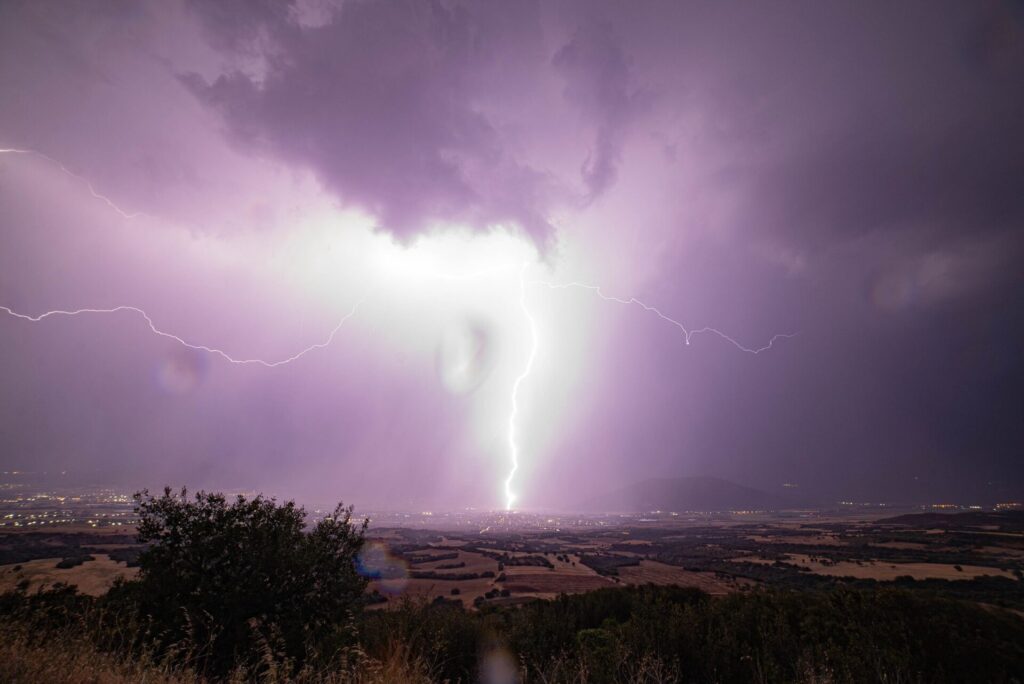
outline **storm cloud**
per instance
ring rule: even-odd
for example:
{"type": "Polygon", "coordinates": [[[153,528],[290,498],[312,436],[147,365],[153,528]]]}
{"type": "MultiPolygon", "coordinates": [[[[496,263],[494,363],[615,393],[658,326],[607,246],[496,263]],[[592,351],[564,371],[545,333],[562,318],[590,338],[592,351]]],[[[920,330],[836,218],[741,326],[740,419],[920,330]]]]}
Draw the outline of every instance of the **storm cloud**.
{"type": "MultiPolygon", "coordinates": [[[[492,506],[504,472],[510,388],[526,357],[522,305],[532,311],[540,331],[537,366],[522,388],[522,505],[556,507],[567,484],[594,494],[628,481],[679,474],[716,475],[770,490],[788,481],[819,497],[992,498],[1024,494],[1024,125],[1024,12],[1018,2],[778,5],[663,2],[305,2],[4,3],[0,8],[0,147],[35,150],[51,157],[0,155],[0,304],[22,311],[124,304],[143,305],[162,326],[244,356],[283,356],[324,337],[357,300],[366,302],[339,341],[300,364],[261,372],[198,356],[152,337],[131,318],[76,318],[37,324],[0,316],[0,449],[4,466],[92,467],[141,484],[236,482],[320,498],[355,491],[372,500],[492,506]],[[639,299],[692,329],[711,326],[754,348],[781,332],[799,334],[754,357],[709,334],[685,343],[677,328],[642,308],[599,299],[588,289],[529,287],[505,280],[377,283],[378,254],[409,254],[454,231],[485,243],[506,230],[528,240],[546,280],[597,284],[610,296],[639,299]],[[449,392],[436,371],[445,341],[467,321],[486,332],[486,369],[449,392]],[[130,221],[110,212],[95,193],[144,216],[130,221]]],[[[471,272],[486,252],[442,262],[471,272]]]]}

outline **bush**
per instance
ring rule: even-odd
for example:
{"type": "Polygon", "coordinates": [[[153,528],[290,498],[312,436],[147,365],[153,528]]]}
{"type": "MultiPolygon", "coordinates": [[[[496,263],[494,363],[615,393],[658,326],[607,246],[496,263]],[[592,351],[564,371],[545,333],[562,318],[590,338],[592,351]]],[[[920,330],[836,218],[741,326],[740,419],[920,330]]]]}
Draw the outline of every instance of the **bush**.
{"type": "Polygon", "coordinates": [[[390,652],[403,651],[415,662],[423,663],[436,682],[478,682],[477,671],[478,659],[487,637],[486,620],[463,609],[460,600],[431,605],[425,601],[406,597],[399,600],[391,610],[365,611],[360,622],[360,638],[362,647],[373,657],[382,658],[390,652]]]}
{"type": "Polygon", "coordinates": [[[512,607],[480,599],[480,612],[465,611],[458,600],[398,600],[391,610],[366,611],[359,616],[359,643],[290,669],[273,651],[258,664],[244,663],[225,675],[214,675],[204,663],[202,650],[169,648],[158,653],[132,636],[149,629],[144,621],[112,612],[105,600],[77,594],[72,587],[60,586],[31,594],[24,588],[0,596],[0,681],[159,681],[160,673],[182,674],[181,682],[242,681],[362,684],[369,682],[479,682],[497,657],[524,681],[563,684],[626,682],[824,682],[851,684],[868,681],[917,682],[1014,682],[1024,670],[1024,621],[1011,612],[938,597],[924,591],[889,588],[744,592],[714,599],[694,589],[649,586],[607,589],[512,607]],[[70,655],[79,654],[60,669],[36,667],[70,655]],[[108,678],[98,667],[124,668],[124,679],[108,678]]]}
{"type": "Polygon", "coordinates": [[[185,490],[173,495],[168,487],[158,499],[145,492],[136,495],[140,542],[149,546],[139,557],[139,579],[117,587],[111,599],[132,601],[152,624],[164,648],[184,642],[202,647],[199,658],[202,669],[219,676],[235,666],[265,659],[268,653],[299,667],[309,655],[310,646],[344,638],[344,628],[361,603],[366,581],[356,572],[355,559],[363,544],[367,521],[355,526],[351,521],[351,508],[338,507],[306,533],[304,509],[291,502],[279,504],[274,499],[237,497],[231,504],[220,494],[199,492],[190,500],[185,490]]]}
{"type": "Polygon", "coordinates": [[[1024,671],[1024,623],[1018,615],[991,605],[991,596],[1017,596],[1019,582],[1005,578],[952,582],[902,580],[883,586],[874,582],[857,587],[807,584],[800,590],[751,590],[713,599],[694,588],[646,586],[607,589],[531,602],[492,600],[510,594],[498,584],[473,600],[479,611],[466,611],[458,598],[389,600],[388,610],[357,612],[360,605],[387,600],[378,593],[363,596],[365,581],[355,573],[354,559],[362,545],[367,523],[352,525],[350,509],[340,508],[307,531],[303,509],[261,498],[227,501],[223,496],[201,493],[192,498],[167,491],[159,499],[139,494],[140,536],[149,546],[140,556],[140,579],[116,584],[105,597],[84,596],[65,584],[29,593],[27,579],[14,591],[0,595],[0,681],[170,681],[194,683],[257,681],[341,684],[486,681],[495,671],[528,682],[819,682],[1019,682],[1024,671]],[[940,592],[959,591],[963,601],[941,596],[940,592]]]}

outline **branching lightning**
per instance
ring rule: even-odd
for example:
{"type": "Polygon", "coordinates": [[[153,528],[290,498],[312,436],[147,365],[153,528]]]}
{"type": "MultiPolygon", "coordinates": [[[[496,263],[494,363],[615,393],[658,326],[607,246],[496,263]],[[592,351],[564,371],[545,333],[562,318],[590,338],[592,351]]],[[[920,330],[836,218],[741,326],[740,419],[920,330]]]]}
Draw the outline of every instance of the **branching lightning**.
{"type": "Polygon", "coordinates": [[[218,356],[232,364],[244,365],[255,364],[270,368],[287,364],[295,361],[310,352],[330,345],[343,324],[355,314],[364,300],[359,300],[330,332],[324,341],[310,345],[291,356],[274,361],[269,361],[257,358],[236,358],[218,348],[191,343],[180,337],[157,327],[150,316],[142,309],[132,306],[119,306],[105,309],[87,308],[72,310],[54,310],[35,316],[20,313],[0,304],[0,310],[14,317],[33,322],[39,322],[47,318],[59,316],[76,316],[86,314],[110,314],[126,311],[140,315],[145,321],[151,332],[158,336],[170,339],[187,348],[205,352],[218,356]]]}
{"type": "MultiPolygon", "coordinates": [[[[6,306],[0,305],[0,310],[14,317],[33,322],[39,322],[47,318],[61,316],[76,316],[86,314],[112,314],[124,311],[133,313],[142,317],[153,334],[172,340],[187,348],[218,356],[231,364],[246,365],[254,364],[270,368],[288,364],[315,350],[321,349],[331,344],[342,326],[356,313],[365,298],[356,302],[348,313],[344,315],[330,332],[324,341],[312,344],[286,358],[270,361],[258,358],[236,358],[221,349],[205,345],[192,343],[174,334],[158,328],[148,313],[139,307],[125,305],[108,308],[85,308],[73,310],[54,310],[35,316],[17,312],[6,306]]],[[[85,185],[93,197],[101,201],[125,219],[132,219],[146,215],[142,212],[127,212],[108,197],[98,192],[89,180],[73,172],[58,160],[35,150],[12,148],[0,148],[0,154],[32,155],[41,158],[55,165],[64,173],[85,185]]]]}
{"type": "Polygon", "coordinates": [[[686,344],[689,345],[694,336],[702,334],[713,334],[728,342],[742,352],[757,355],[772,348],[778,339],[787,339],[795,337],[797,333],[781,333],[773,335],[765,345],[753,348],[745,346],[732,337],[715,328],[707,327],[690,330],[677,320],[670,317],[654,306],[648,304],[634,297],[624,298],[604,294],[600,286],[576,282],[562,283],[553,283],[545,281],[531,281],[531,284],[543,286],[553,289],[561,289],[578,288],[592,291],[601,299],[626,305],[635,305],[653,314],[677,328],[683,333],[686,344]]]}
{"type": "Polygon", "coordinates": [[[520,272],[520,306],[529,328],[531,340],[530,349],[525,367],[513,383],[511,398],[511,409],[508,428],[508,439],[511,462],[511,468],[504,484],[507,511],[511,511],[516,498],[511,488],[512,482],[519,466],[519,448],[516,431],[516,420],[518,413],[518,396],[520,387],[531,371],[535,361],[538,345],[538,339],[536,323],[526,303],[527,292],[525,274],[529,264],[524,263],[520,272]]]}
{"type": "Polygon", "coordinates": [[[538,342],[536,323],[526,303],[526,288],[527,284],[547,287],[551,289],[562,289],[577,288],[592,292],[605,301],[614,302],[629,306],[634,305],[655,315],[678,329],[683,333],[686,344],[689,345],[694,336],[702,334],[713,334],[728,342],[742,352],[757,355],[772,348],[778,340],[795,337],[796,333],[781,333],[773,335],[766,344],[759,347],[747,347],[732,337],[715,328],[707,327],[696,329],[689,329],[677,320],[665,314],[661,310],[634,297],[625,298],[606,295],[600,286],[577,282],[559,283],[538,280],[526,281],[525,276],[527,265],[525,263],[520,273],[520,306],[529,326],[531,337],[531,347],[526,365],[513,384],[508,431],[508,438],[511,466],[505,482],[506,511],[511,511],[516,498],[512,490],[511,485],[519,466],[519,445],[517,441],[516,421],[518,413],[518,394],[521,385],[531,372],[537,354],[538,342]]]}
{"type": "Polygon", "coordinates": [[[98,192],[89,180],[75,173],[69,169],[60,161],[43,153],[34,150],[10,148],[0,148],[0,154],[5,154],[28,155],[35,156],[45,160],[57,166],[62,172],[80,182],[86,186],[93,197],[103,202],[113,210],[126,219],[133,219],[146,215],[142,212],[128,212],[124,210],[108,197],[98,192]]]}
{"type": "MultiPolygon", "coordinates": [[[[544,286],[552,289],[581,289],[589,291],[606,301],[642,308],[677,328],[683,335],[687,346],[695,335],[714,334],[744,353],[757,355],[772,348],[778,340],[792,338],[797,334],[775,334],[761,347],[748,347],[716,328],[706,327],[691,330],[659,309],[634,297],[624,298],[605,294],[601,286],[577,282],[557,283],[538,280],[526,281],[529,262],[523,262],[518,281],[520,293],[519,305],[530,332],[530,346],[526,363],[512,385],[507,437],[511,466],[504,483],[506,511],[511,511],[517,497],[512,488],[512,483],[519,468],[520,452],[517,430],[517,421],[519,414],[519,394],[522,385],[531,373],[537,356],[539,341],[536,322],[527,304],[528,285],[544,286]]],[[[341,327],[354,315],[366,298],[355,303],[347,314],[343,316],[322,342],[312,344],[286,358],[270,361],[258,358],[237,358],[218,348],[189,342],[182,337],[158,328],[148,313],[141,308],[126,305],[109,308],[85,308],[73,310],[54,310],[35,316],[17,312],[0,304],[0,311],[16,318],[32,322],[40,322],[47,318],[65,316],[72,317],[87,314],[111,314],[127,312],[141,316],[153,334],[170,339],[187,348],[215,355],[232,364],[245,365],[259,365],[270,368],[288,364],[315,350],[324,348],[332,343],[341,327]]],[[[28,149],[0,148],[0,154],[29,155],[38,157],[52,163],[68,176],[84,184],[94,198],[101,201],[123,218],[132,219],[146,215],[142,212],[127,212],[108,197],[98,192],[89,180],[73,172],[61,162],[43,153],[28,149]]],[[[426,274],[444,280],[472,280],[493,276],[502,269],[464,274],[440,273],[431,272],[426,274]]]]}

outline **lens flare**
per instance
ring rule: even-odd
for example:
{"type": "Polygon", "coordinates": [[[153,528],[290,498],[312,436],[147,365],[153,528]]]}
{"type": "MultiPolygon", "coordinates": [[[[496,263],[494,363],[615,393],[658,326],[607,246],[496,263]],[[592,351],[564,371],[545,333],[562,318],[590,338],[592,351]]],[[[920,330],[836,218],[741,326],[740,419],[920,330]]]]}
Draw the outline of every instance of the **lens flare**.
{"type": "Polygon", "coordinates": [[[397,595],[403,592],[409,579],[409,571],[408,564],[401,558],[393,554],[384,542],[372,542],[367,544],[357,558],[356,567],[360,575],[377,583],[377,589],[385,594],[397,595]]]}
{"type": "Polygon", "coordinates": [[[493,327],[486,321],[473,317],[465,317],[450,324],[444,331],[439,342],[436,355],[436,369],[443,386],[451,393],[459,395],[471,393],[481,385],[493,369],[495,360],[493,327]]]}
{"type": "Polygon", "coordinates": [[[184,395],[192,392],[204,381],[207,369],[207,358],[205,354],[198,351],[186,348],[181,348],[170,354],[161,361],[157,368],[157,377],[158,385],[167,393],[177,395],[184,395]]]}

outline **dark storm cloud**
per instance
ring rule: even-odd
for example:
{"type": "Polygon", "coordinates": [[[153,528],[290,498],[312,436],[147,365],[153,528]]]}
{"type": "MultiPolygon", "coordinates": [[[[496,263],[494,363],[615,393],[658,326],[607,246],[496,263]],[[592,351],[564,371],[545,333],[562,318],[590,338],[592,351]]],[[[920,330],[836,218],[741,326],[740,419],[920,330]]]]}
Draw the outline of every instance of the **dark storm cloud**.
{"type": "MultiPolygon", "coordinates": [[[[32,310],[104,303],[144,303],[191,338],[247,351],[271,330],[288,349],[334,323],[334,305],[359,293],[331,287],[329,299],[273,298],[278,278],[238,244],[260,220],[290,232],[320,189],[300,193],[289,184],[309,168],[332,198],[368,209],[385,229],[406,240],[438,223],[518,223],[540,244],[557,243],[549,262],[623,297],[637,296],[691,327],[714,326],[752,347],[783,331],[800,335],[753,358],[708,335],[683,344],[677,330],[655,316],[574,290],[529,290],[528,303],[562,316],[542,318],[540,364],[523,389],[523,504],[556,505],[569,483],[582,494],[657,475],[711,474],[766,488],[787,480],[824,495],[900,498],[985,492],[990,480],[1019,496],[1024,480],[1024,8],[1011,2],[830,3],[580,2],[194,2],[187,9],[168,3],[0,3],[0,147],[31,147],[54,156],[122,205],[180,223],[182,241],[160,239],[145,220],[124,226],[74,180],[39,159],[0,160],[0,303],[32,310]],[[557,424],[554,448],[533,446],[550,394],[563,397],[575,420],[557,424]],[[558,362],[583,368],[580,386],[558,387],[558,362]],[[233,264],[229,274],[189,263],[206,257],[233,264]]],[[[267,487],[287,478],[296,491],[332,495],[342,480],[373,501],[450,485],[448,505],[493,504],[490,476],[505,465],[450,446],[466,427],[466,404],[437,405],[431,352],[425,370],[378,339],[387,333],[429,346],[431,330],[374,325],[300,366],[260,375],[212,361],[198,371],[129,319],[63,319],[38,326],[0,319],[0,448],[6,465],[100,463],[191,482],[210,474],[267,487]]],[[[323,271],[345,272],[323,248],[323,271]]],[[[504,402],[492,436],[505,440],[504,402]]],[[[361,311],[368,319],[396,301],[361,311]]],[[[520,317],[495,305],[494,317],[520,317]]]]}
{"type": "MultiPolygon", "coordinates": [[[[913,225],[946,235],[1000,231],[1019,226],[1024,218],[1024,196],[1019,191],[1024,171],[1024,126],[1024,90],[1011,84],[1024,82],[1024,70],[1019,70],[1014,79],[999,79],[986,85],[953,54],[944,55],[946,82],[937,88],[906,89],[883,80],[877,89],[849,101],[849,111],[856,114],[849,126],[823,137],[809,136],[814,145],[801,148],[795,157],[763,160],[737,173],[736,182],[747,187],[746,200],[768,230],[811,246],[827,244],[879,229],[900,229],[913,225]]],[[[779,113],[788,117],[799,114],[786,107],[779,113]]]]}
{"type": "MultiPolygon", "coordinates": [[[[1020,458],[1024,443],[1020,348],[1024,341],[1024,73],[1024,12],[1019,4],[805,4],[790,11],[730,3],[670,3],[639,9],[599,2],[592,12],[611,22],[639,80],[651,84],[659,122],[645,124],[681,173],[648,171],[646,179],[663,183],[676,208],[656,216],[666,249],[660,280],[646,298],[690,321],[709,321],[748,340],[778,330],[800,330],[794,343],[751,362],[703,349],[699,362],[678,355],[671,339],[659,341],[647,327],[630,329],[605,360],[607,368],[624,355],[631,359],[630,369],[608,375],[615,395],[639,398],[627,413],[616,398],[597,411],[588,468],[613,480],[630,479],[635,457],[657,474],[712,473],[765,486],[790,478],[827,494],[902,498],[1019,496],[1024,478],[1020,458]]],[[[561,481],[563,464],[552,462],[550,481],[561,481]]],[[[619,174],[626,183],[638,170],[622,163],[619,174]]],[[[630,213],[614,217],[629,226],[630,213]]],[[[580,3],[568,15],[592,6],[580,3]]]]}
{"type": "Polygon", "coordinates": [[[548,241],[552,229],[544,216],[550,190],[545,175],[508,154],[499,130],[477,104],[492,88],[517,75],[503,64],[509,50],[529,51],[531,35],[538,33],[536,9],[529,3],[467,5],[412,2],[346,2],[317,25],[302,25],[297,12],[287,12],[275,3],[225,7],[218,3],[195,3],[216,44],[230,46],[263,44],[265,72],[256,77],[236,70],[208,83],[192,73],[183,80],[200,98],[223,111],[233,135],[245,143],[314,168],[324,183],[344,200],[371,210],[386,229],[403,238],[425,229],[431,221],[450,221],[481,225],[515,221],[540,243],[548,241]],[[507,44],[519,34],[526,40],[507,44]]]}
{"type": "Polygon", "coordinates": [[[630,64],[609,23],[586,23],[554,56],[553,66],[565,79],[565,96],[577,105],[585,119],[589,119],[596,127],[595,142],[580,170],[591,200],[604,193],[615,181],[617,165],[620,161],[622,140],[640,99],[631,81],[630,64]]]}

